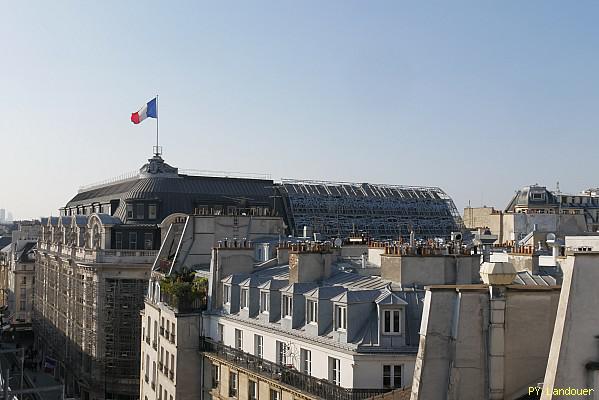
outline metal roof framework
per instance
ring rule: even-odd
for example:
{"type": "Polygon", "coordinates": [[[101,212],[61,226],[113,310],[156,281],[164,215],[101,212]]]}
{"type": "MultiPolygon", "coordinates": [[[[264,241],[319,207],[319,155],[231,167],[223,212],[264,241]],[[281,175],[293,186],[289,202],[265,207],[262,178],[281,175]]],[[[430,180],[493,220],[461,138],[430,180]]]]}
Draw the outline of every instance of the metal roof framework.
{"type": "Polygon", "coordinates": [[[412,228],[418,237],[449,237],[452,231],[457,231],[463,229],[463,222],[451,198],[442,189],[434,187],[322,181],[283,179],[280,187],[281,192],[286,195],[290,213],[293,217],[292,224],[296,234],[300,233],[305,225],[328,237],[335,236],[346,237],[356,233],[364,233],[373,238],[389,238],[408,237],[412,228]]]}

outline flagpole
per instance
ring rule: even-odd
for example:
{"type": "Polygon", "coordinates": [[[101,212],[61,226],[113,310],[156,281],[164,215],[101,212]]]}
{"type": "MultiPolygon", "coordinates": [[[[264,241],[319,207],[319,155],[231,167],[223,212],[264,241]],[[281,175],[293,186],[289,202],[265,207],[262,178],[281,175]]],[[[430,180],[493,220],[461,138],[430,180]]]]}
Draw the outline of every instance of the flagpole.
{"type": "Polygon", "coordinates": [[[156,155],[160,155],[159,146],[159,133],[158,114],[158,93],[156,96],[156,155]]]}

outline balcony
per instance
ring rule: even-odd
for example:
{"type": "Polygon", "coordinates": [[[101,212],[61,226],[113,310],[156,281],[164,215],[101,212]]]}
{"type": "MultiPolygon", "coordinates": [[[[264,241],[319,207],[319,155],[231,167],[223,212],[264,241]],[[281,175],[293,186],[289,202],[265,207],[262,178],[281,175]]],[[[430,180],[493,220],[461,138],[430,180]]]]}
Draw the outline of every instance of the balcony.
{"type": "Polygon", "coordinates": [[[149,381],[149,377],[150,376],[146,375],[144,377],[145,382],[148,383],[149,381]]]}
{"type": "Polygon", "coordinates": [[[162,372],[163,370],[163,364],[160,360],[158,363],[158,370],[162,372]]]}
{"type": "Polygon", "coordinates": [[[176,334],[172,333],[170,335],[170,343],[174,344],[175,342],[175,335],[176,334]]]}
{"type": "Polygon", "coordinates": [[[174,370],[170,369],[168,375],[170,380],[173,381],[174,379],[174,370]]]}
{"type": "Polygon", "coordinates": [[[95,263],[119,263],[146,264],[153,263],[158,253],[158,250],[133,250],[111,249],[92,249],[48,242],[39,242],[39,251],[45,251],[80,261],[95,263]]]}
{"type": "Polygon", "coordinates": [[[151,385],[152,390],[155,390],[155,382],[152,382],[151,385]]]}
{"type": "Polygon", "coordinates": [[[149,346],[150,342],[150,338],[148,335],[145,339],[145,341],[149,346]]]}
{"type": "Polygon", "coordinates": [[[152,342],[152,346],[154,350],[157,350],[157,342],[155,340],[152,342]]]}
{"type": "Polygon", "coordinates": [[[358,388],[348,389],[333,384],[324,379],[319,379],[302,373],[291,367],[281,365],[274,363],[214,341],[208,338],[202,338],[200,345],[200,351],[214,357],[232,364],[238,367],[257,373],[264,377],[292,387],[297,390],[308,393],[311,395],[329,400],[362,400],[391,391],[393,389],[362,389],[358,388]]]}
{"type": "Polygon", "coordinates": [[[165,329],[163,329],[165,328],[161,326],[159,329],[160,329],[160,335],[163,336],[164,336],[165,329]]]}

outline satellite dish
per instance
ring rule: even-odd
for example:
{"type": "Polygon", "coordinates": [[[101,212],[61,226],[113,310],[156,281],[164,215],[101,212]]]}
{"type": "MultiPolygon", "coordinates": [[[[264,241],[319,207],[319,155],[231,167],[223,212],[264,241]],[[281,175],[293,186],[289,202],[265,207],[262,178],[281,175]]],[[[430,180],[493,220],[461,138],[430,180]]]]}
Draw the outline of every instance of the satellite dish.
{"type": "Polygon", "coordinates": [[[334,241],[334,246],[337,247],[341,247],[342,243],[342,240],[340,238],[336,238],[334,241]]]}
{"type": "Polygon", "coordinates": [[[549,233],[548,235],[547,233],[546,240],[548,242],[554,242],[556,239],[556,235],[553,233],[549,233]]]}

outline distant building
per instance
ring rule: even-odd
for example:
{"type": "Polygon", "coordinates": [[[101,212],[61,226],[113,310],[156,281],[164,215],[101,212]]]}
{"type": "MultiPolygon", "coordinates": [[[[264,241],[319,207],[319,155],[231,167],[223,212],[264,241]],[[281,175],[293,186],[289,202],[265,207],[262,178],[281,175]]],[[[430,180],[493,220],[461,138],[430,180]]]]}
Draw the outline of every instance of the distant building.
{"type": "Polygon", "coordinates": [[[463,219],[467,229],[474,229],[488,227],[493,234],[498,235],[498,243],[517,242],[524,240],[528,244],[535,246],[540,239],[544,239],[547,233],[553,233],[562,238],[567,235],[577,235],[590,232],[595,232],[599,230],[599,196],[596,189],[590,189],[577,195],[570,195],[552,191],[543,186],[532,185],[519,189],[504,210],[498,210],[492,207],[465,207],[463,219]],[[534,238],[533,230],[538,235],[534,238]]]}
{"type": "Polygon", "coordinates": [[[9,323],[13,332],[26,331],[31,331],[31,320],[33,305],[33,295],[35,256],[36,242],[40,235],[41,228],[40,221],[19,221],[15,223],[10,237],[6,237],[8,244],[4,247],[0,246],[2,254],[0,262],[0,275],[1,305],[7,306],[7,311],[4,315],[4,322],[9,323]]]}
{"type": "Polygon", "coordinates": [[[0,208],[0,224],[5,223],[6,221],[6,210],[4,208],[0,208]]]}
{"type": "Polygon", "coordinates": [[[35,253],[37,241],[33,240],[23,240],[19,239],[13,242],[11,252],[11,257],[8,274],[7,300],[8,310],[8,321],[13,331],[31,331],[32,327],[32,317],[34,294],[35,264],[35,253]]]}

